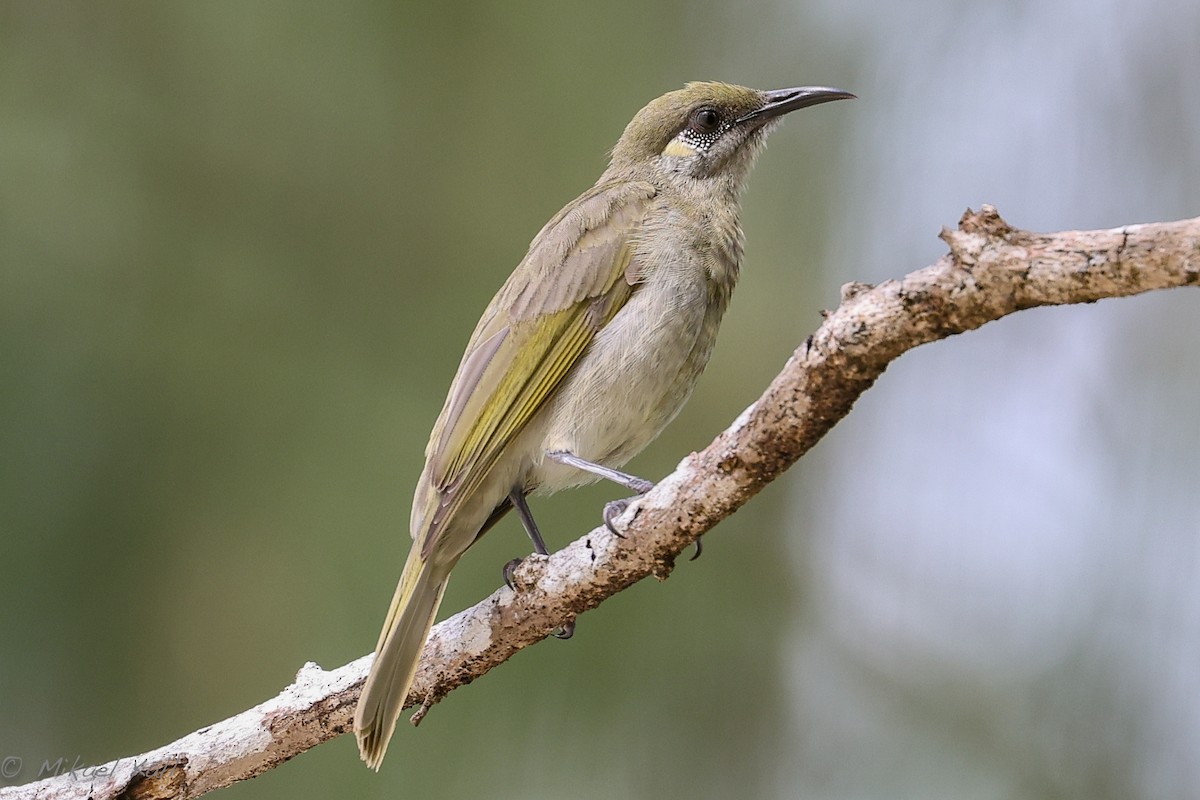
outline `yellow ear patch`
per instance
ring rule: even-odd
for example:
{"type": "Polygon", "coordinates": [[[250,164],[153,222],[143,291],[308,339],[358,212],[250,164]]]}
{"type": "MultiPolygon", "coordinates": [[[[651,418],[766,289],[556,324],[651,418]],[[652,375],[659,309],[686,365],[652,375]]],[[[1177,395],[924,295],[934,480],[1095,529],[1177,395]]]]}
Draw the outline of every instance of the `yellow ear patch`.
{"type": "Polygon", "coordinates": [[[662,151],[662,156],[675,157],[690,157],[696,154],[695,149],[677,138],[672,140],[662,151]]]}

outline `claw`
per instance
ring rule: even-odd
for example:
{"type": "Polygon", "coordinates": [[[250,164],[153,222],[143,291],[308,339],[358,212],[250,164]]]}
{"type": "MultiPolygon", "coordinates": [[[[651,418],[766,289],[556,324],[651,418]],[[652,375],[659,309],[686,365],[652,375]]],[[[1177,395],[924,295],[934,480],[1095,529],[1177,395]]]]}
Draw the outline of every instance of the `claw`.
{"type": "Polygon", "coordinates": [[[502,571],[505,585],[511,590],[515,592],[517,591],[513,578],[515,570],[523,560],[519,558],[514,558],[505,564],[502,571]]]}
{"type": "Polygon", "coordinates": [[[573,636],[575,629],[575,621],[572,620],[565,623],[556,630],[552,631],[553,636],[561,640],[569,639],[573,636]]]}
{"type": "Polygon", "coordinates": [[[614,520],[622,514],[627,508],[634,498],[627,498],[610,501],[606,504],[603,511],[603,520],[607,528],[612,534],[618,538],[625,538],[625,536],[618,531],[615,526],[614,520]]]}
{"type": "Polygon", "coordinates": [[[695,551],[693,555],[688,559],[690,563],[690,561],[694,561],[700,557],[702,553],[702,539],[698,538],[695,542],[695,551]]]}

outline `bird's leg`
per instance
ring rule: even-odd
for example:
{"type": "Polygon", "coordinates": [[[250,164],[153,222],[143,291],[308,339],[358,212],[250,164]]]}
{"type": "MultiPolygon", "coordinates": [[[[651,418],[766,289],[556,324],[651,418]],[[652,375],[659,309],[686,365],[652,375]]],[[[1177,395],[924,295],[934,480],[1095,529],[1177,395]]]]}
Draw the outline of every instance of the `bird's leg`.
{"type": "Polygon", "coordinates": [[[636,476],[583,459],[568,451],[547,451],[546,456],[559,463],[577,468],[616,483],[629,489],[638,495],[642,495],[654,488],[654,483],[636,476]]]}
{"type": "MultiPolygon", "coordinates": [[[[616,483],[634,492],[636,496],[611,501],[606,504],[602,515],[605,525],[611,533],[619,538],[625,538],[615,527],[614,520],[624,512],[629,504],[654,488],[655,483],[630,474],[586,460],[568,451],[547,451],[546,456],[559,463],[579,469],[616,483]]],[[[702,551],[701,541],[697,538],[695,554],[688,560],[694,560],[699,557],[702,551]]]]}
{"type": "MultiPolygon", "coordinates": [[[[536,522],[533,517],[527,503],[524,492],[515,488],[509,495],[509,499],[517,512],[522,524],[532,543],[536,553],[543,555],[550,555],[536,522]]],[[[513,571],[521,561],[519,557],[506,563],[503,570],[505,583],[511,589],[515,591],[513,580],[513,571]]],[[[575,628],[575,623],[573,619],[551,633],[556,637],[562,639],[572,638],[575,628]]]]}
{"type": "Polygon", "coordinates": [[[509,497],[520,518],[521,522],[533,545],[535,552],[542,555],[548,555],[549,553],[536,522],[533,518],[523,492],[519,490],[512,490],[509,497]]]}

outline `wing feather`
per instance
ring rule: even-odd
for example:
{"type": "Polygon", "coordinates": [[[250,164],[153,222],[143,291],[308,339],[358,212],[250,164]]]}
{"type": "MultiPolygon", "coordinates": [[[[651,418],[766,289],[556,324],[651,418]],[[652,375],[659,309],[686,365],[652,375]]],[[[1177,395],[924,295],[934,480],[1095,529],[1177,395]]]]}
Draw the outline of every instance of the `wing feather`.
{"type": "Polygon", "coordinates": [[[598,185],[554,217],[535,238],[525,258],[499,292],[473,334],[427,449],[427,476],[440,499],[424,531],[414,531],[414,536],[424,535],[423,552],[429,555],[445,522],[478,487],[509,443],[522,431],[570,371],[597,332],[623,307],[633,290],[633,253],[636,236],[655,189],[648,184],[618,182],[598,185]]]}

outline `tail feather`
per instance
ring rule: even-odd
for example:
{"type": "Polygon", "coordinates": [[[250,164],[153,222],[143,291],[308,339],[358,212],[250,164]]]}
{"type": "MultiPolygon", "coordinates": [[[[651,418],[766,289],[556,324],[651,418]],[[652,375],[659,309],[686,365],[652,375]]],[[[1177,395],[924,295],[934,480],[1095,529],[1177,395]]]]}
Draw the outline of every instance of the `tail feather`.
{"type": "Polygon", "coordinates": [[[420,556],[419,547],[414,547],[410,553],[387,615],[376,649],[376,656],[363,688],[355,714],[354,727],[362,760],[373,770],[379,769],[414,677],[419,659],[448,581],[448,570],[436,570],[420,556]]]}

